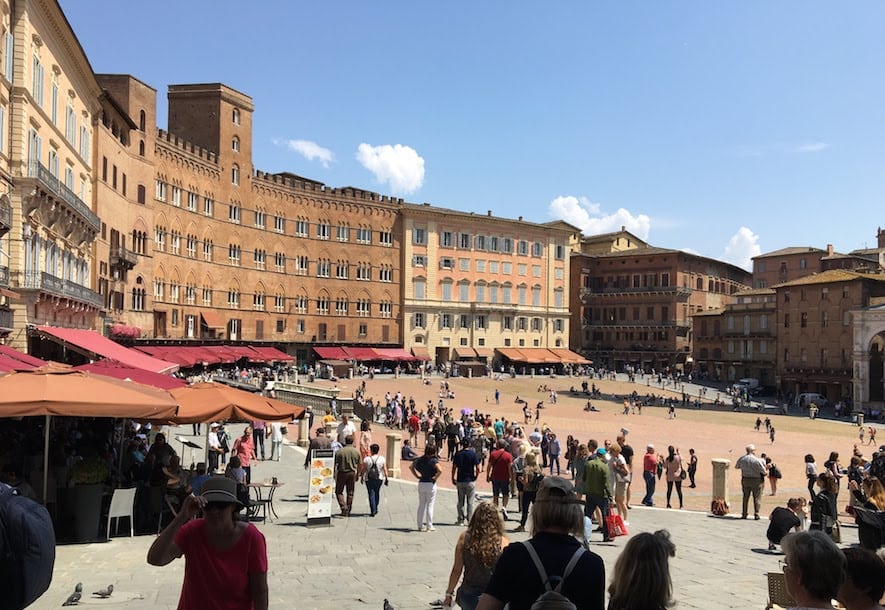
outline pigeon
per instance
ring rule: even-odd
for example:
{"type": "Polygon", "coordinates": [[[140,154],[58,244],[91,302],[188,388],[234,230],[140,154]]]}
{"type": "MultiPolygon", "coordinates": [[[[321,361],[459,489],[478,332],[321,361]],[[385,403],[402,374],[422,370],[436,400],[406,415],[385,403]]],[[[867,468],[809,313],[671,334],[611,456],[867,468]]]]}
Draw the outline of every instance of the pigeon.
{"type": "Polygon", "coordinates": [[[109,597],[112,595],[114,588],[111,583],[106,589],[100,590],[96,592],[93,592],[93,595],[97,596],[104,599],[109,597]]]}
{"type": "Polygon", "coordinates": [[[69,606],[78,605],[80,600],[82,596],[82,583],[78,582],[75,587],[74,591],[66,600],[61,606],[69,606]]]}
{"type": "Polygon", "coordinates": [[[387,598],[384,598],[383,610],[395,610],[394,606],[389,602],[387,598]]]}

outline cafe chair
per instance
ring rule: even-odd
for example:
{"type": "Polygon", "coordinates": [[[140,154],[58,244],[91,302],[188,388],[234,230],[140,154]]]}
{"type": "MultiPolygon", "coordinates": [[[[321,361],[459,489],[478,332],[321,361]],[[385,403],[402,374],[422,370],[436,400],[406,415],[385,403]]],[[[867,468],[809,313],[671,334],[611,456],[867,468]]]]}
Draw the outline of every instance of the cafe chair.
{"type": "Polygon", "coordinates": [[[115,489],[113,493],[108,514],[108,521],[106,538],[110,539],[111,520],[117,519],[116,525],[115,534],[119,533],[120,518],[128,517],[130,526],[130,537],[134,536],[134,513],[135,497],[137,489],[136,487],[124,489],[115,489]]]}
{"type": "Polygon", "coordinates": [[[783,608],[792,607],[797,604],[787,590],[785,576],[782,571],[767,572],[768,590],[769,599],[765,610],[770,610],[773,608],[783,608]]]}
{"type": "Polygon", "coordinates": [[[254,489],[256,497],[254,498],[250,497],[248,509],[248,515],[250,520],[266,522],[267,516],[267,506],[270,500],[262,498],[259,490],[254,489]]]}

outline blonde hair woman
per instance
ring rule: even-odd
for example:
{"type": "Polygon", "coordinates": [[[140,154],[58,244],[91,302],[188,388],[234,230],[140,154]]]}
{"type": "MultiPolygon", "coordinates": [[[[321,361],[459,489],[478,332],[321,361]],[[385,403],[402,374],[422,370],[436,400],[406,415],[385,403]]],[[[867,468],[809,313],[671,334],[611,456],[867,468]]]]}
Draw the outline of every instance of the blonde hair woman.
{"type": "Polygon", "coordinates": [[[675,556],[675,547],[667,530],[659,530],[652,534],[645,532],[635,535],[628,541],[616,562],[613,576],[609,591],[610,596],[608,610],[666,610],[673,605],[672,595],[673,591],[669,568],[669,558],[675,556]]]}
{"type": "Polygon", "coordinates": [[[450,607],[455,600],[464,610],[474,610],[491,576],[492,571],[502,550],[509,544],[509,540],[504,534],[504,524],[500,513],[492,503],[482,502],[477,505],[470,520],[467,530],[460,535],[456,545],[454,561],[447,588],[444,603],[450,607]],[[455,588],[463,572],[463,581],[455,596],[455,588]]]}

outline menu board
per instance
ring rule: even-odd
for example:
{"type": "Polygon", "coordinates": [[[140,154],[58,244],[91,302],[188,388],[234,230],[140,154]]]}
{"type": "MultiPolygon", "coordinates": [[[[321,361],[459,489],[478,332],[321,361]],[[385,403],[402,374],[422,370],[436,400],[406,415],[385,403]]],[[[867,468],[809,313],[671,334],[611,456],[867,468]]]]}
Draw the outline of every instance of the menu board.
{"type": "Polygon", "coordinates": [[[335,487],[334,474],[334,453],[332,449],[317,449],[312,451],[309,462],[308,517],[308,525],[328,524],[331,520],[335,487]]]}

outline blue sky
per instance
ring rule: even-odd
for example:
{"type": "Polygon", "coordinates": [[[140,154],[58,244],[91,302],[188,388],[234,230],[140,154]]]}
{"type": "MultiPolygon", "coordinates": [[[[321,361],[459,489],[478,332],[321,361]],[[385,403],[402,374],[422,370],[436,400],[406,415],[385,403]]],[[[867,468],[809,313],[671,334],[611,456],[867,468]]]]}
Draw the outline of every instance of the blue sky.
{"type": "Polygon", "coordinates": [[[591,234],[619,229],[623,225],[656,246],[684,249],[748,267],[750,256],[788,246],[834,246],[838,252],[876,245],[876,229],[885,222],[885,2],[751,1],[736,3],[688,1],[583,2],[314,2],[259,0],[248,6],[227,0],[154,0],[140,4],[115,0],[60,0],[96,72],[130,73],[159,90],[161,127],[165,127],[165,91],[168,84],[221,81],[251,96],[255,103],[253,155],[256,168],[269,172],[290,171],[335,186],[354,186],[441,206],[543,222],[562,217],[591,234]]]}

